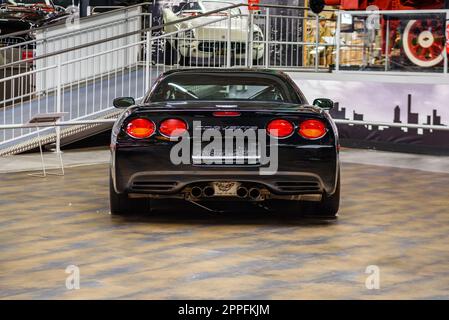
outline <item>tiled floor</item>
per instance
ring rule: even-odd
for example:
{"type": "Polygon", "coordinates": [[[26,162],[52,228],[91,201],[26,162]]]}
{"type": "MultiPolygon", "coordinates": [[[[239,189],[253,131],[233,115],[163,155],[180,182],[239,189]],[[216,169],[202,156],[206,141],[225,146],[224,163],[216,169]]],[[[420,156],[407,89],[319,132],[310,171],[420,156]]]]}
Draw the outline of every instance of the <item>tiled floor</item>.
{"type": "Polygon", "coordinates": [[[201,212],[189,213],[182,206],[174,213],[159,211],[153,214],[128,218],[111,217],[108,213],[107,164],[68,168],[65,177],[32,178],[25,173],[0,174],[0,297],[5,299],[34,298],[52,299],[107,298],[282,298],[290,299],[333,298],[449,298],[449,174],[344,162],[342,170],[342,204],[339,221],[331,223],[318,223],[291,219],[287,220],[264,213],[212,215],[201,212]],[[80,290],[67,290],[65,268],[73,264],[80,268],[80,290]],[[369,290],[365,287],[366,267],[377,265],[380,271],[380,290],[369,290]]]}

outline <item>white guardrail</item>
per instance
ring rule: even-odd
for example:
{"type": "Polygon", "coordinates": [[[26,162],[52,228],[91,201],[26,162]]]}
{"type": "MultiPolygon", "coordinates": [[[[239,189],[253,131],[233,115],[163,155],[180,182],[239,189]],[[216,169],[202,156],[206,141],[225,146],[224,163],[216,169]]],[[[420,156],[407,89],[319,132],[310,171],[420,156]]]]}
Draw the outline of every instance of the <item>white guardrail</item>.
{"type": "MultiPolygon", "coordinates": [[[[64,24],[36,30],[34,38],[0,47],[0,130],[0,150],[35,136],[36,130],[45,131],[45,125],[26,125],[34,115],[41,113],[66,112],[64,118],[55,125],[62,126],[108,123],[114,120],[101,118],[112,110],[112,100],[118,96],[142,97],[161,73],[173,68],[219,67],[260,67],[287,70],[329,71],[329,66],[320,65],[323,56],[327,54],[334,55],[335,71],[342,71],[347,65],[339,64],[344,50],[361,50],[372,55],[362,61],[372,62],[374,54],[388,56],[385,63],[392,67],[392,57],[387,49],[374,51],[372,45],[363,45],[328,41],[323,43],[318,35],[320,30],[320,19],[304,8],[272,5],[260,5],[263,11],[255,12],[248,10],[248,5],[238,4],[219,9],[194,13],[174,12],[169,8],[162,9],[164,21],[163,25],[151,26],[151,16],[146,3],[80,19],[79,29],[66,31],[64,24]],[[279,7],[298,11],[298,15],[285,17],[274,13],[279,7]],[[315,35],[305,39],[303,30],[314,25],[315,35]]],[[[346,12],[336,12],[336,39],[343,38],[344,25],[346,12]]],[[[402,15],[411,14],[414,21],[419,12],[397,12],[393,14],[380,12],[389,16],[390,23],[402,15]]],[[[351,122],[355,125],[370,125],[393,126],[393,124],[369,122],[351,122]]],[[[353,12],[352,25],[359,21],[354,17],[367,17],[363,13],[353,12]]],[[[425,12],[427,20],[429,14],[446,15],[446,10],[425,12]]],[[[419,127],[439,130],[444,128],[419,125],[419,127]]],[[[447,55],[442,53],[445,65],[447,61],[447,55]]],[[[446,72],[448,67],[436,66],[446,72]]],[[[380,69],[389,71],[382,63],[380,69]]],[[[7,35],[0,37],[4,44],[7,35]]],[[[352,32],[362,32],[353,27],[352,32]]],[[[60,138],[57,129],[56,141],[60,138]]],[[[399,127],[411,127],[405,124],[399,127]]]]}
{"type": "MultiPolygon", "coordinates": [[[[143,10],[147,4],[140,4],[81,19],[74,25],[64,23],[37,29],[33,32],[33,38],[7,46],[0,47],[0,128],[6,129],[13,124],[25,124],[36,114],[59,112],[65,112],[64,121],[70,121],[99,116],[111,108],[113,96],[125,94],[140,97],[146,91],[142,66],[145,62],[145,38],[141,31],[150,25],[151,14],[143,10]]],[[[36,135],[36,128],[23,127],[18,129],[0,131],[0,149],[36,135]]],[[[4,44],[8,39],[8,35],[2,35],[0,40],[4,44]]]]}
{"type": "Polygon", "coordinates": [[[121,35],[131,32],[141,30],[144,17],[141,6],[136,6],[114,11],[107,14],[94,16],[82,22],[82,29],[77,30],[75,22],[72,27],[70,19],[67,25],[59,25],[37,30],[35,34],[36,42],[35,55],[39,57],[45,55],[49,57],[36,60],[35,69],[42,70],[49,66],[56,66],[44,72],[36,73],[35,86],[37,92],[44,92],[60,85],[65,85],[78,82],[88,78],[92,78],[100,74],[106,74],[117,69],[137,64],[140,52],[136,46],[132,46],[123,52],[123,56],[118,59],[112,50],[122,47],[130,43],[138,43],[141,39],[139,34],[134,34],[130,36],[76,50],[71,50],[59,55],[52,55],[53,53],[107,38],[113,35],[121,35]],[[108,54],[102,54],[88,64],[78,58],[91,56],[99,52],[112,51],[108,54]],[[63,68],[59,77],[57,67],[60,62],[63,68]]]}

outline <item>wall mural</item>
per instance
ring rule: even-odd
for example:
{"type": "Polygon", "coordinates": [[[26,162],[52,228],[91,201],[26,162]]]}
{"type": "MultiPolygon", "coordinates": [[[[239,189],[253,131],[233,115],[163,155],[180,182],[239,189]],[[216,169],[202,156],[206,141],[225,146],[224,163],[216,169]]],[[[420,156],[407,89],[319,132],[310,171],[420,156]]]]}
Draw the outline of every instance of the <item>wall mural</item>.
{"type": "MultiPolygon", "coordinates": [[[[335,119],[342,119],[376,121],[389,123],[424,124],[449,126],[449,110],[446,106],[449,99],[449,85],[384,83],[311,80],[298,80],[299,85],[310,102],[319,97],[328,97],[334,100],[335,106],[331,113],[335,119]]],[[[363,126],[339,125],[339,130],[343,145],[373,148],[389,150],[419,152],[426,153],[449,154],[449,131],[414,129],[389,128],[374,126],[363,126]]]]}

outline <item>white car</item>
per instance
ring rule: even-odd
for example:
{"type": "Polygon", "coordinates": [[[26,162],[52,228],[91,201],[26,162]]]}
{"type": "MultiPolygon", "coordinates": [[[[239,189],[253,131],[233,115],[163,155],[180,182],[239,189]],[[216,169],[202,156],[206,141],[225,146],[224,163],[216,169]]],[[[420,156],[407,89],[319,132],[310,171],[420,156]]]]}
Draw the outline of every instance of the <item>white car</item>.
{"type": "MultiPolygon", "coordinates": [[[[248,12],[247,7],[238,7],[230,10],[217,13],[166,26],[163,33],[167,34],[166,47],[166,64],[176,64],[187,65],[191,64],[214,65],[223,65],[226,61],[228,38],[230,33],[231,45],[231,64],[240,64],[246,60],[246,50],[249,46],[249,38],[248,12]],[[228,11],[231,15],[230,31],[229,29],[228,11]]],[[[207,1],[197,0],[195,1],[181,3],[176,13],[171,7],[162,9],[164,24],[184,18],[231,6],[236,3],[221,1],[207,1]]],[[[256,62],[261,60],[264,55],[264,46],[263,42],[264,36],[260,27],[253,23],[252,52],[252,60],[256,62]]]]}

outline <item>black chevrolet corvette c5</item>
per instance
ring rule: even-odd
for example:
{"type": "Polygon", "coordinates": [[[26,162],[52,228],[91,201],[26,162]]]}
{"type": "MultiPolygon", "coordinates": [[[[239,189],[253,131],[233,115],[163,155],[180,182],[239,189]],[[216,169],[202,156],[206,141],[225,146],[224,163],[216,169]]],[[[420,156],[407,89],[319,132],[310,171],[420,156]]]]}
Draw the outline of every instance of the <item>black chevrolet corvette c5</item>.
{"type": "Polygon", "coordinates": [[[323,98],[317,99],[310,106],[298,87],[286,74],[277,71],[250,69],[187,69],[166,72],[158,78],[150,91],[138,105],[131,97],[115,98],[114,107],[126,109],[116,122],[112,131],[110,181],[110,202],[112,214],[128,214],[148,211],[155,200],[175,198],[188,201],[211,211],[225,201],[242,201],[275,211],[284,211],[288,208],[295,208],[297,213],[319,217],[334,218],[338,213],[340,197],[340,174],[338,133],[335,124],[327,111],[333,107],[333,101],[323,98]]]}

